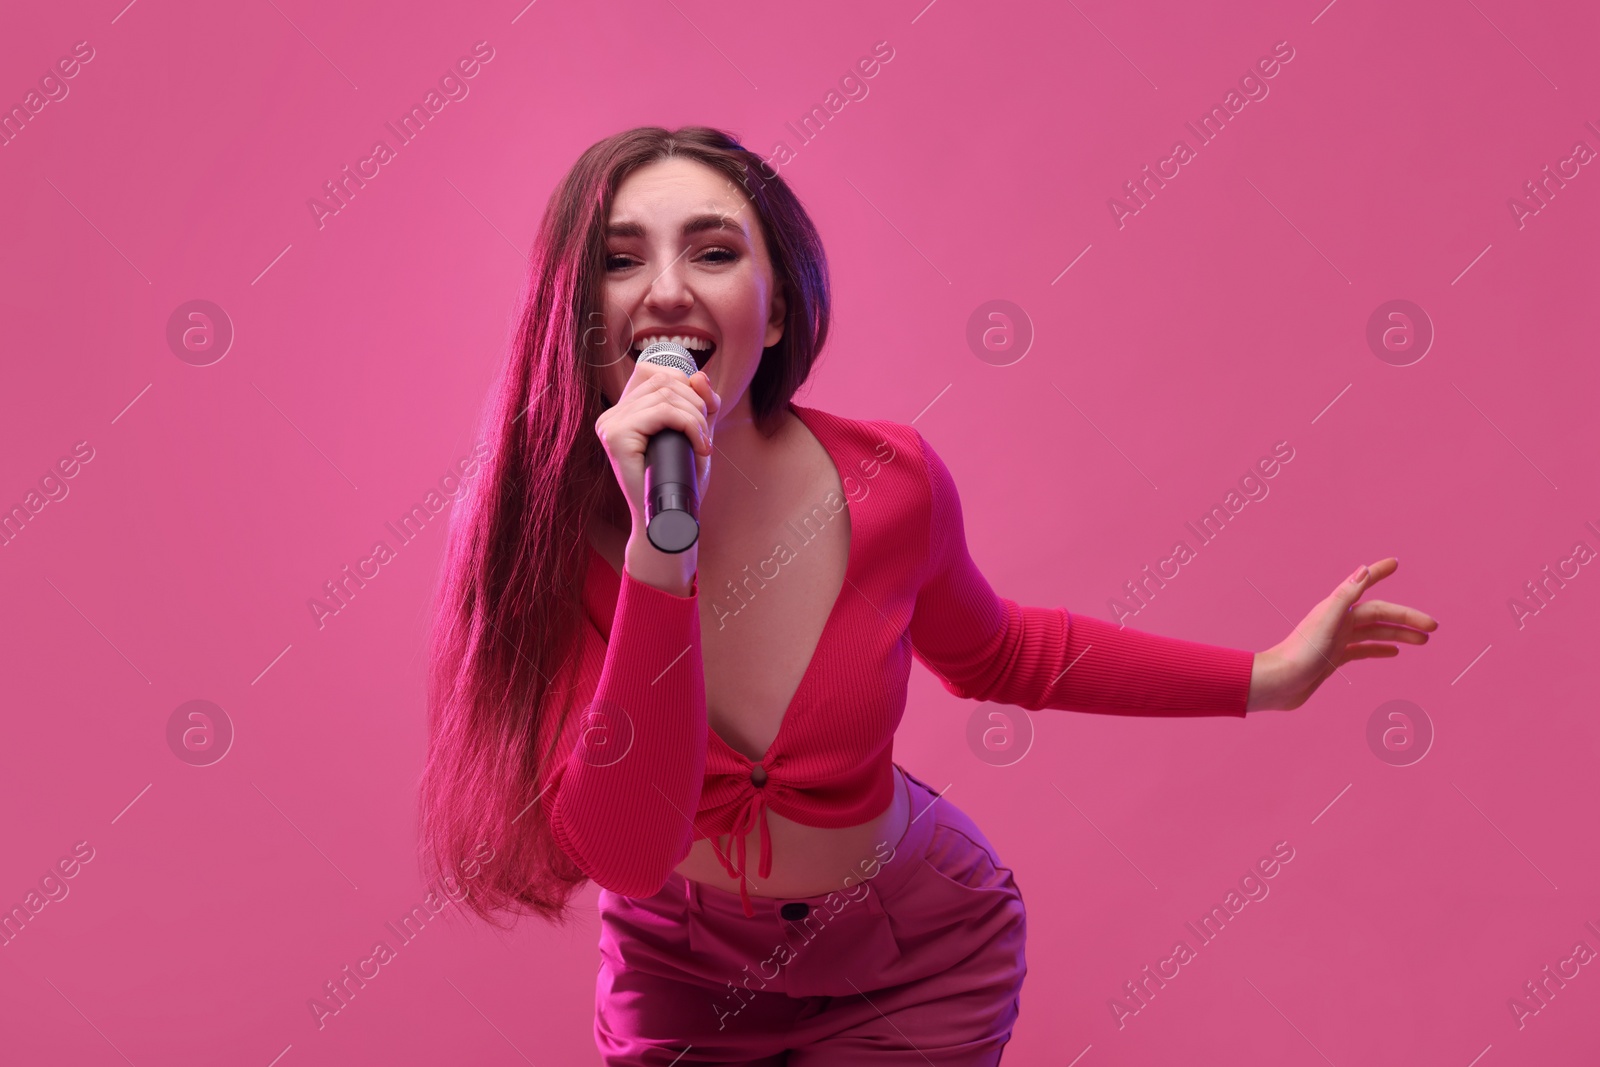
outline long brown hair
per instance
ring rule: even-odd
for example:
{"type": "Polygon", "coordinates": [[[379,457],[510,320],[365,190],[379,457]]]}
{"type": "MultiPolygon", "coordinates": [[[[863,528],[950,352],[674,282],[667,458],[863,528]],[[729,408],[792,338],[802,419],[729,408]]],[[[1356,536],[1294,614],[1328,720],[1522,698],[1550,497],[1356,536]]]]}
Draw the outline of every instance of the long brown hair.
{"type": "Polygon", "coordinates": [[[517,324],[484,413],[484,436],[495,448],[453,511],[430,635],[428,683],[429,751],[420,783],[420,857],[425,883],[471,868],[464,904],[489,923],[500,910],[565,923],[570,897],[587,877],[555,843],[537,793],[552,754],[539,751],[540,736],[557,736],[573,707],[573,683],[561,680],[578,651],[588,554],[583,545],[594,514],[628,514],[594,426],[605,405],[596,354],[608,348],[601,328],[606,226],[617,188],[630,173],[654,161],[674,157],[695,160],[734,180],[755,209],[787,308],[782,339],[763,353],[749,390],[756,425],[770,437],[798,386],[806,380],[829,331],[830,297],[825,253],[813,223],[786,182],[728,133],[699,125],[671,131],[657,126],[631,129],[595,143],[582,154],[551,195],[535,240],[517,324]]]}

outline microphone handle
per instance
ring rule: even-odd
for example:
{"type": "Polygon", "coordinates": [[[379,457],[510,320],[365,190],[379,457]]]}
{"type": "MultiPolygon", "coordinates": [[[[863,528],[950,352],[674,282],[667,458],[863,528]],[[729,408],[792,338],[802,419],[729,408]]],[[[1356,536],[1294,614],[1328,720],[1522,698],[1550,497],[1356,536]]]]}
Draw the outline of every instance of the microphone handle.
{"type": "Polygon", "coordinates": [[[674,429],[662,429],[647,440],[645,460],[645,500],[647,537],[658,550],[669,553],[679,553],[694,545],[699,535],[698,502],[693,461],[694,453],[687,434],[674,429]]]}

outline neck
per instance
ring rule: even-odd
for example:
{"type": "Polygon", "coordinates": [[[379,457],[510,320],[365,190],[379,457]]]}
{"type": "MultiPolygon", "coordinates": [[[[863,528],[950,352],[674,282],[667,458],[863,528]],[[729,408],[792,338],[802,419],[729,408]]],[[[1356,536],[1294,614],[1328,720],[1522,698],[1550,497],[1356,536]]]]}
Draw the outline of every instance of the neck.
{"type": "Polygon", "coordinates": [[[778,428],[770,437],[763,434],[755,422],[748,390],[735,405],[718,416],[713,428],[714,447],[711,479],[701,506],[702,516],[713,516],[742,511],[749,499],[762,485],[774,483],[793,415],[785,411],[779,421],[778,428]]]}

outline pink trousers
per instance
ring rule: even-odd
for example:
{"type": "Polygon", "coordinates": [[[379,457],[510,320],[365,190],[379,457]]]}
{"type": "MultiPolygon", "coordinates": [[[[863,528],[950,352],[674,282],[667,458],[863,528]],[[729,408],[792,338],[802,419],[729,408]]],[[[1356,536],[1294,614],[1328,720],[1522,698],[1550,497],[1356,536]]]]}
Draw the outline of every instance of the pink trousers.
{"type": "Polygon", "coordinates": [[[673,875],[655,897],[631,898],[600,890],[601,958],[596,987],[595,1038],[605,1064],[615,1067],[685,1067],[714,1064],[802,1067],[885,1067],[934,1063],[942,1067],[997,1066],[1019,1010],[1019,992],[1025,976],[1026,915],[1020,890],[984,835],[963,812],[902,768],[911,796],[911,822],[899,843],[880,845],[878,857],[833,893],[801,898],[752,897],[756,917],[745,917],[738,894],[673,875]]]}

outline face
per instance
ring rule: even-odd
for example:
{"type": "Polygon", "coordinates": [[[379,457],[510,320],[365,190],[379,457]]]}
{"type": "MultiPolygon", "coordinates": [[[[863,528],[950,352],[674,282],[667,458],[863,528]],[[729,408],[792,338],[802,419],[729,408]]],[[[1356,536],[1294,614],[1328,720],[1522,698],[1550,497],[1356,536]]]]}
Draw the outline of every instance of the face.
{"type": "Polygon", "coordinates": [[[780,341],[786,302],[774,275],[758,216],[749,200],[724,174],[696,161],[670,157],[634,170],[618,187],[609,219],[603,295],[605,327],[599,353],[601,386],[609,403],[619,397],[634,371],[639,352],[654,339],[675,339],[687,348],[722,400],[717,422],[751,418],[748,391],[764,349],[780,341]]]}

